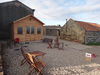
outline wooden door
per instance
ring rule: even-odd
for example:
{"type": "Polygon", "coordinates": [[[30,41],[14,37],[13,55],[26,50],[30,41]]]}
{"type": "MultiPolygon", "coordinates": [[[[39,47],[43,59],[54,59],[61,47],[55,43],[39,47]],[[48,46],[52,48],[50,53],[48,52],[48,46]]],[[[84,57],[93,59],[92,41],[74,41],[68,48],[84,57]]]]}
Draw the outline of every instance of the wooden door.
{"type": "Polygon", "coordinates": [[[34,27],[32,26],[26,26],[26,36],[25,34],[26,38],[26,41],[34,41],[35,38],[34,33],[34,27]]]}

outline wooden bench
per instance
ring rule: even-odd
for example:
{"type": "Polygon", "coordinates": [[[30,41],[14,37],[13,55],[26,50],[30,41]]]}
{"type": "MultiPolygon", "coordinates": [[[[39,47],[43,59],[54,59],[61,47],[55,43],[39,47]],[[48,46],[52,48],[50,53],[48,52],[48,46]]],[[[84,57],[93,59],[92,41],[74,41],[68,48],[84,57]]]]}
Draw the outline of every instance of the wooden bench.
{"type": "Polygon", "coordinates": [[[49,38],[45,38],[44,37],[43,42],[51,42],[52,44],[53,40],[54,39],[49,38]]]}

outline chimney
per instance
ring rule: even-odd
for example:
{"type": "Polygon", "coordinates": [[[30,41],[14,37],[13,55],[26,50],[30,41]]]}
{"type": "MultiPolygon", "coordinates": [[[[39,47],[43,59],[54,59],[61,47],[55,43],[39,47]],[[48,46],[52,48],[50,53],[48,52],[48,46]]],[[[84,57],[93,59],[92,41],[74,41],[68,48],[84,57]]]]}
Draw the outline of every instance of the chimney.
{"type": "Polygon", "coordinates": [[[67,23],[67,18],[66,21],[67,23]]]}
{"type": "Polygon", "coordinates": [[[34,16],[35,9],[32,9],[33,13],[34,16]]]}
{"type": "Polygon", "coordinates": [[[19,0],[15,0],[13,1],[17,1],[19,0]]]}

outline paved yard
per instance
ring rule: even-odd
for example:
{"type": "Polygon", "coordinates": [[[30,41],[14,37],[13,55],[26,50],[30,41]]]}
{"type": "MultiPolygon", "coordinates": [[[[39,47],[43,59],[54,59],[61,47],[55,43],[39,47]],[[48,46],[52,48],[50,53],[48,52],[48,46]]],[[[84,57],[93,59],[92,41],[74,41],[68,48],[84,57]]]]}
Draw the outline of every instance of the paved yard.
{"type": "MultiPolygon", "coordinates": [[[[65,45],[68,45],[66,46],[64,46],[64,50],[58,50],[57,48],[49,49],[47,48],[48,44],[47,43],[39,42],[31,42],[25,50],[25,52],[36,51],[41,51],[46,53],[48,53],[44,56],[43,61],[46,65],[46,67],[42,70],[44,71],[42,71],[44,75],[100,75],[100,70],[96,69],[99,68],[100,68],[100,54],[99,56],[100,50],[99,51],[100,47],[100,46],[88,46],[73,42],[62,40],[59,41],[64,42],[65,45]],[[96,58],[92,58],[92,62],[86,62],[85,59],[85,53],[87,52],[93,53],[97,54],[97,57],[96,58]]],[[[14,50],[17,48],[10,49],[11,48],[7,49],[2,53],[4,53],[3,58],[5,61],[6,67],[6,71],[5,71],[7,75],[27,75],[27,74],[30,70],[29,66],[26,62],[23,66],[20,66],[21,61],[23,58],[22,54],[21,54],[20,50],[14,50]]],[[[55,39],[57,37],[48,36],[44,36],[47,37],[55,39]]],[[[30,74],[32,75],[36,75],[35,71],[34,71],[30,74]]],[[[21,46],[17,47],[18,48],[21,48],[19,47],[21,46]]]]}

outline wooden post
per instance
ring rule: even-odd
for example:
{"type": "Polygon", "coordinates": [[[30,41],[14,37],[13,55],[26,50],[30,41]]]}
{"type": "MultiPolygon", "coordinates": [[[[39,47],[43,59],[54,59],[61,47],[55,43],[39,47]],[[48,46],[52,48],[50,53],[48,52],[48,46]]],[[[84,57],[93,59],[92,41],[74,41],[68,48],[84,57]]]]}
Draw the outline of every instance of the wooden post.
{"type": "Polygon", "coordinates": [[[56,40],[58,44],[59,42],[59,32],[57,30],[57,35],[56,40]]]}

